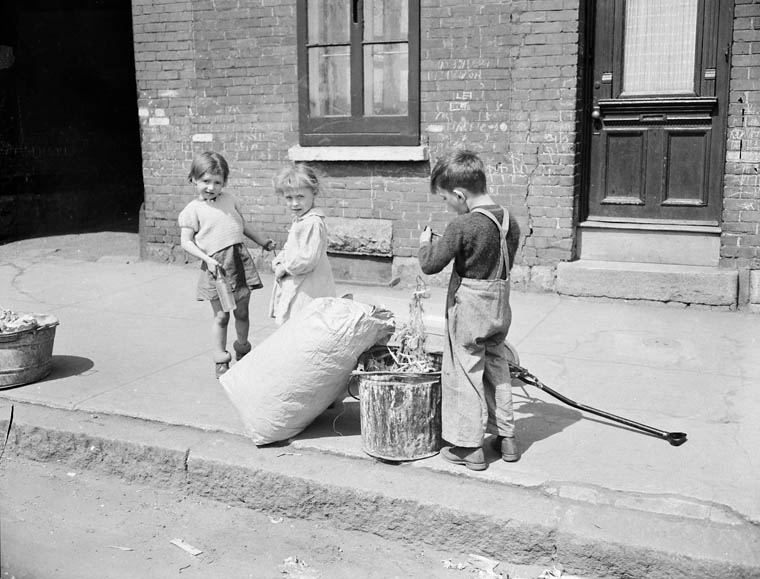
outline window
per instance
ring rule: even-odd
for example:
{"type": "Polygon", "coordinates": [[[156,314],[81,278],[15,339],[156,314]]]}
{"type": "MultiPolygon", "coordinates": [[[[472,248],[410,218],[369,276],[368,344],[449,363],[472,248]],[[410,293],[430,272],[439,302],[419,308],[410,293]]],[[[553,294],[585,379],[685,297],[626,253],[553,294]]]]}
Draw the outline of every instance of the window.
{"type": "Polygon", "coordinates": [[[415,0],[297,0],[300,145],[305,146],[328,146],[419,145],[419,2],[415,0]]]}
{"type": "Polygon", "coordinates": [[[625,23],[624,72],[623,86],[626,96],[641,94],[694,94],[695,66],[697,32],[698,0],[628,0],[626,4],[625,23]]]}

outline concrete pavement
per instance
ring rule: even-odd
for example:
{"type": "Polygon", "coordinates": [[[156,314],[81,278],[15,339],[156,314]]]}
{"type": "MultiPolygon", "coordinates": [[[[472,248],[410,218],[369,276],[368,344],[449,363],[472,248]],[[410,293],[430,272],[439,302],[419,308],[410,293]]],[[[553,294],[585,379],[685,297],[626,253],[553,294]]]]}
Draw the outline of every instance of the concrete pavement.
{"type": "MultiPolygon", "coordinates": [[[[666,431],[686,431],[689,441],[681,447],[570,407],[530,386],[515,389],[517,432],[523,458],[509,465],[488,449],[489,470],[476,472],[446,464],[439,456],[394,466],[376,461],[362,452],[358,402],[352,398],[323,414],[303,433],[283,446],[258,448],[245,438],[239,417],[214,376],[210,353],[210,307],[193,299],[197,266],[140,262],[137,235],[105,233],[27,240],[0,246],[0,307],[58,316],[52,375],[37,383],[0,391],[0,417],[7,421],[10,405],[15,405],[11,451],[42,460],[54,458],[124,476],[177,485],[226,501],[244,501],[258,508],[311,518],[328,518],[339,526],[475,552],[511,563],[561,563],[567,572],[590,577],[760,577],[760,428],[756,417],[760,415],[760,318],[749,313],[566,298],[553,294],[513,293],[513,324],[510,337],[526,367],[550,387],[579,402],[666,431]]],[[[339,291],[360,300],[386,305],[404,321],[412,289],[340,284],[339,291]]],[[[254,346],[277,329],[267,315],[269,290],[253,293],[250,337],[254,346]]],[[[444,289],[435,287],[425,305],[431,340],[441,340],[444,289]]],[[[264,272],[264,284],[271,288],[271,276],[264,272]]]]}

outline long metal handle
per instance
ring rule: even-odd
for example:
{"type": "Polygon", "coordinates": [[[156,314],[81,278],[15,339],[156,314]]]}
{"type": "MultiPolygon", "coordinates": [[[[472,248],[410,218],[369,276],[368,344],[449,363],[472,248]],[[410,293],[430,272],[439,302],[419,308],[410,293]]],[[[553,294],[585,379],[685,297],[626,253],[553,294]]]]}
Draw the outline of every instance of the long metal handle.
{"type": "Polygon", "coordinates": [[[654,436],[664,439],[674,446],[679,446],[687,441],[687,437],[686,433],[678,432],[668,432],[627,419],[574,401],[545,385],[536,377],[527,370],[516,364],[510,362],[510,369],[513,377],[521,380],[526,383],[537,387],[570,406],[626,425],[643,431],[654,436]]]}

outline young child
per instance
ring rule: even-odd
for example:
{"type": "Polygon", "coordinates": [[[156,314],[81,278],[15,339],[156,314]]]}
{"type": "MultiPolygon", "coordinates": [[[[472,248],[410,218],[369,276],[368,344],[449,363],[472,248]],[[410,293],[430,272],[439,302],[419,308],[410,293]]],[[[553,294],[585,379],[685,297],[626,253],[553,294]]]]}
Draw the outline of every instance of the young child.
{"type": "Polygon", "coordinates": [[[456,214],[440,239],[432,244],[432,232],[427,226],[420,236],[418,259],[424,274],[441,272],[450,261],[454,261],[447,296],[447,335],[442,363],[442,437],[453,446],[442,449],[441,455],[445,460],[475,470],[487,469],[482,444],[486,433],[496,434],[494,445],[505,461],[514,462],[520,457],[515,438],[510,375],[505,341],[511,322],[509,275],[519,241],[519,226],[506,210],[496,204],[487,192],[484,165],[475,152],[457,151],[439,160],[431,172],[431,191],[441,197],[456,214]]]}
{"type": "Polygon", "coordinates": [[[215,285],[216,275],[224,275],[235,297],[234,309],[236,340],[233,345],[238,361],[252,349],[248,341],[249,323],[249,302],[251,290],[263,287],[252,259],[244,243],[244,237],[249,238],[269,251],[274,250],[275,244],[273,240],[264,238],[253,230],[244,218],[238,201],[231,195],[222,191],[229,177],[228,163],[222,155],[214,152],[204,152],[193,160],[188,178],[195,186],[197,197],[188,204],[179,215],[178,221],[181,228],[181,245],[184,250],[202,261],[196,296],[198,300],[210,300],[213,311],[212,337],[214,351],[215,373],[217,378],[229,369],[231,354],[226,350],[229,313],[223,311],[215,285]]]}
{"type": "Polygon", "coordinates": [[[303,164],[295,164],[282,170],[275,180],[275,190],[278,195],[282,194],[292,213],[293,223],[282,251],[272,262],[276,282],[273,291],[269,312],[279,326],[314,299],[320,297],[335,297],[336,291],[332,272],[327,255],[327,232],[324,213],[313,205],[319,192],[318,178],[313,168],[303,164]]]}

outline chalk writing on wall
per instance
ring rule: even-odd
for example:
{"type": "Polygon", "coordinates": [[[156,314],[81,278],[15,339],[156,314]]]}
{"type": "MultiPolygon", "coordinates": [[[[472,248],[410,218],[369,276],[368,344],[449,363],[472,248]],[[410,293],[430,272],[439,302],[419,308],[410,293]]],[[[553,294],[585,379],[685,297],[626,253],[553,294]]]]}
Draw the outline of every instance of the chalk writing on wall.
{"type": "Polygon", "coordinates": [[[739,161],[760,162],[760,127],[757,122],[757,108],[754,102],[748,102],[749,96],[746,92],[743,97],[738,100],[742,103],[741,118],[741,126],[734,128],[729,131],[729,140],[738,141],[738,153],[739,161]]]}

